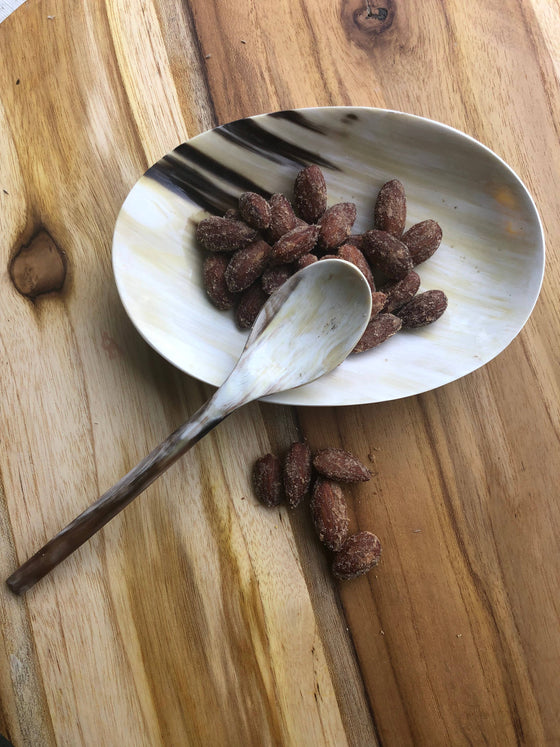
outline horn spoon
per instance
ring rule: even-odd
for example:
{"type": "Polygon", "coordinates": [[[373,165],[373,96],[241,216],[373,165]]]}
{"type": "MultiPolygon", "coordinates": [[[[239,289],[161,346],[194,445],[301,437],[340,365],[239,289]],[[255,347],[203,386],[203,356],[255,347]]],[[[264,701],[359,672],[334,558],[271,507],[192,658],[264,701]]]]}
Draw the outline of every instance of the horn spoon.
{"type": "Polygon", "coordinates": [[[226,417],[245,404],[270,394],[294,388],[314,380],[337,367],[350,353],[361,336],[369,320],[371,309],[371,292],[362,274],[354,265],[340,259],[327,259],[313,264],[297,272],[269,298],[257,318],[239,360],[231,373],[206,404],[94,503],[56,535],[7,579],[7,586],[17,594],[23,594],[84,543],[123,509],[185,452],[226,417]]]}

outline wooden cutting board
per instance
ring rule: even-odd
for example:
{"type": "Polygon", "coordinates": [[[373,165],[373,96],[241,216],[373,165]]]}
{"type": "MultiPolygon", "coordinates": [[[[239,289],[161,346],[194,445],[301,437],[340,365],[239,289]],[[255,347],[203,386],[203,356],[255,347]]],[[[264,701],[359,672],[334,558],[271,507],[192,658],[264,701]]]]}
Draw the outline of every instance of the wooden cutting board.
{"type": "Polygon", "coordinates": [[[420,397],[363,407],[297,409],[255,404],[238,413],[197,446],[129,508],[22,599],[0,590],[0,732],[18,745],[359,745],[560,744],[558,669],[560,663],[558,457],[558,209],[559,179],[558,8],[545,0],[425,3],[387,0],[377,6],[356,0],[291,2],[141,0],[29,0],[0,26],[0,382],[0,573],[6,576],[200,406],[211,390],[168,365],[139,338],[120,305],[111,271],[111,236],[118,210],[132,185],[152,163],[188,137],[220,123],[257,113],[301,106],[349,104],[394,108],[438,119],[481,139],[517,170],[537,200],[549,242],[547,275],[540,300],[525,330],[495,361],[462,380],[420,397]],[[347,448],[369,462],[375,478],[348,491],[353,526],[375,530],[384,544],[383,562],[368,576],[337,587],[310,526],[307,511],[268,511],[258,506],[250,490],[250,466],[255,458],[304,436],[314,449],[328,444],[347,448]],[[15,288],[13,258],[38,251],[53,270],[48,293],[38,294],[35,276],[23,271],[15,288]]]}

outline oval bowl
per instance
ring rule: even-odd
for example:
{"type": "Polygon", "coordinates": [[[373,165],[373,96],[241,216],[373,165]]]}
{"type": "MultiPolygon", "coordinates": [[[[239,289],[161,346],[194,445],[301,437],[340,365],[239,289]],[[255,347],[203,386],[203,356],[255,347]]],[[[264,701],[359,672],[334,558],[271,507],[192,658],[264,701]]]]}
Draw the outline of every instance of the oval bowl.
{"type": "Polygon", "coordinates": [[[231,312],[218,311],[209,303],[201,283],[203,255],[194,238],[196,223],[209,213],[219,214],[236,205],[239,194],[250,189],[267,195],[280,191],[290,196],[296,171],[313,162],[319,165],[326,176],[329,205],[341,201],[355,201],[358,214],[354,234],[372,228],[373,208],[379,187],[388,179],[400,178],[407,193],[407,227],[431,217],[443,228],[443,242],[434,256],[416,268],[422,279],[421,289],[442,288],[450,299],[447,311],[436,323],[416,330],[402,331],[375,349],[349,357],[339,368],[313,383],[267,398],[283,404],[329,406],[380,402],[422,393],[460,378],[490,361],[514,339],[526,322],[538,297],[544,272],[544,235],[539,215],[530,194],[514,171],[496,154],[466,134],[438,122],[395,111],[358,107],[326,107],[285,111],[246,118],[195,136],[158,161],[133,187],[119,213],[113,239],[113,265],[117,288],[127,313],[141,335],[161,355],[185,373],[218,387],[231,371],[244,346],[248,333],[237,328],[231,312]]]}

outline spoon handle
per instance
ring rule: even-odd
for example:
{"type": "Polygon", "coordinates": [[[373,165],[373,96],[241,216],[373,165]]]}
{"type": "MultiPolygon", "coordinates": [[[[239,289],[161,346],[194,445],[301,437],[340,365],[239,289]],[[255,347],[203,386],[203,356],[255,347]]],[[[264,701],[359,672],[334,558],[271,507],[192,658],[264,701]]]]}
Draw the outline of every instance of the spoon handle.
{"type": "Polygon", "coordinates": [[[5,582],[13,592],[20,595],[24,593],[78,548],[122,510],[183,454],[207,433],[222,421],[228,413],[218,410],[212,399],[204,405],[185,423],[160,444],[116,484],[107,491],[94,503],[64,528],[23,564],[5,582]]]}

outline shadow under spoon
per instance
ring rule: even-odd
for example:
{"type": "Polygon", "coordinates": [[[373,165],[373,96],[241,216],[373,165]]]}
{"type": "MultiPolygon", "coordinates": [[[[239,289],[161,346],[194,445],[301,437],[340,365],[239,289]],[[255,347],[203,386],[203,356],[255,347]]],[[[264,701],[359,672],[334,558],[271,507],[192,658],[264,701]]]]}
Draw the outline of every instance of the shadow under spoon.
{"type": "Polygon", "coordinates": [[[124,508],[182,455],[214,427],[241,406],[267,395],[297,387],[314,380],[337,367],[353,349],[369,320],[371,308],[371,292],[361,272],[353,265],[343,260],[333,259],[315,263],[295,274],[270,297],[257,318],[240,358],[230,375],[209,400],[195,414],[149,454],[134,468],[15,571],[7,580],[8,587],[16,594],[23,594],[90,538],[124,508]]]}

